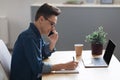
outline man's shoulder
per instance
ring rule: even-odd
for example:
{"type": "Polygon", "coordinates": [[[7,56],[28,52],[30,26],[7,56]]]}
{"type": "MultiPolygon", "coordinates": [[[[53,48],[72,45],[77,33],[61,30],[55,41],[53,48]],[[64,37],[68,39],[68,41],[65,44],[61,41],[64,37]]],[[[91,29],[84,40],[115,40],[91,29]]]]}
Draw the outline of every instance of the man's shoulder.
{"type": "Polygon", "coordinates": [[[34,37],[34,33],[28,29],[20,33],[19,37],[30,38],[34,37]]]}

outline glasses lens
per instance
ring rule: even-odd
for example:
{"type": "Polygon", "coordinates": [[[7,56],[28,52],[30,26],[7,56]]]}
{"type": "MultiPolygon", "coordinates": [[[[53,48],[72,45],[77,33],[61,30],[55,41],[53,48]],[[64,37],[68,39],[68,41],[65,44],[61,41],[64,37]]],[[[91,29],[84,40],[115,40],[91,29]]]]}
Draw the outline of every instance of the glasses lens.
{"type": "Polygon", "coordinates": [[[46,17],[43,17],[47,20],[48,20],[51,26],[55,27],[55,23],[50,20],[46,17]]]}
{"type": "Polygon", "coordinates": [[[51,25],[51,26],[55,27],[55,24],[54,23],[50,23],[51,25]]]}

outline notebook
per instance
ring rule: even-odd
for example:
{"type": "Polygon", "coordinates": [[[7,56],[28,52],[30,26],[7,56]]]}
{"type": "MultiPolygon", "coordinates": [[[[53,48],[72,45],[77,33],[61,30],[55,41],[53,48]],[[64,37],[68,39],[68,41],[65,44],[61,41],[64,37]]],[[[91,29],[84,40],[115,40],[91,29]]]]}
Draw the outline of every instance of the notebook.
{"type": "Polygon", "coordinates": [[[79,74],[79,72],[76,68],[75,70],[65,70],[55,71],[51,71],[51,73],[56,74],[79,74]]]}
{"type": "Polygon", "coordinates": [[[103,56],[99,58],[91,58],[93,57],[85,58],[86,57],[82,58],[83,63],[86,69],[87,68],[97,68],[108,67],[112,57],[114,50],[116,46],[111,39],[110,41],[109,39],[107,46],[105,50],[105,52],[103,56]]]}

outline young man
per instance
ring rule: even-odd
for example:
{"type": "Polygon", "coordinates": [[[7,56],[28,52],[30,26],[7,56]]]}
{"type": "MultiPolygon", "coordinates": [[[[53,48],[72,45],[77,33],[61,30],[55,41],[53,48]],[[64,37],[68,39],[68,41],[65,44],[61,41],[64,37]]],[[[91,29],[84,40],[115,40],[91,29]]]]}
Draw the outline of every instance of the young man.
{"type": "Polygon", "coordinates": [[[54,53],[54,48],[58,39],[58,33],[55,28],[55,24],[57,23],[57,17],[60,13],[61,12],[60,9],[57,8],[50,5],[46,3],[39,8],[36,14],[34,23],[30,23],[30,25],[28,29],[21,33],[18,37],[18,38],[15,43],[12,56],[11,69],[10,80],[41,80],[42,78],[42,73],[50,73],[52,71],[64,69],[75,69],[77,67],[78,63],[79,62],[72,61],[65,64],[59,64],[53,65],[44,63],[42,60],[49,57],[50,56],[53,51],[54,53]],[[49,40],[49,43],[45,43],[42,38],[42,37],[40,36],[44,34],[47,35],[49,40]],[[50,35],[48,34],[52,32],[52,34],[50,35]]]}

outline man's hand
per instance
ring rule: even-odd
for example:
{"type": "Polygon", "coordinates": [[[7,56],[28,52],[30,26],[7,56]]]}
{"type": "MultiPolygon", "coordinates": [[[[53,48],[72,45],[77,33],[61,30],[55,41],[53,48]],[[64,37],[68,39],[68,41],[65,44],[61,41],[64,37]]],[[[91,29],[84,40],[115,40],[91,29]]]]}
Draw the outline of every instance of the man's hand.
{"type": "Polygon", "coordinates": [[[57,41],[58,41],[58,32],[54,29],[52,32],[54,33],[48,37],[50,41],[50,50],[52,51],[53,50],[55,46],[57,41]]]}
{"type": "Polygon", "coordinates": [[[72,62],[68,62],[63,64],[59,64],[53,65],[51,70],[54,71],[62,70],[63,69],[68,70],[72,70],[76,69],[77,65],[78,67],[78,62],[76,61],[70,61],[72,62]]]}

